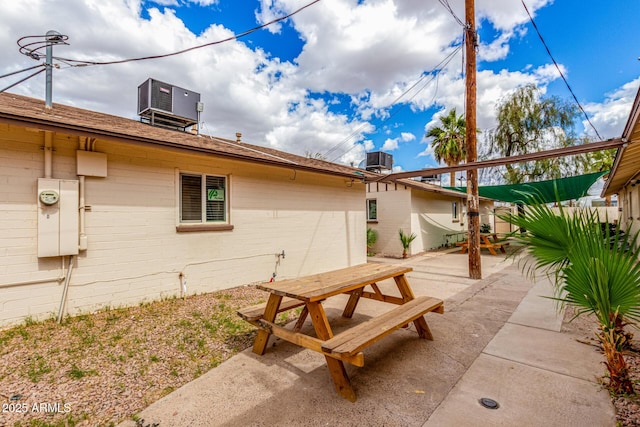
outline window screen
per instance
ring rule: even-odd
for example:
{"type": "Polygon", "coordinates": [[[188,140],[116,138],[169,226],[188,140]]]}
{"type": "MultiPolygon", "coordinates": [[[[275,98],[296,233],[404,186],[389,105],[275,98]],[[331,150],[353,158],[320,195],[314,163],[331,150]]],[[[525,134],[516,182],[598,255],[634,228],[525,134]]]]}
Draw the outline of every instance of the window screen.
{"type": "Polygon", "coordinates": [[[202,219],[202,197],[201,184],[202,178],[198,175],[183,175],[180,176],[181,182],[181,221],[186,222],[200,222],[202,219]]]}
{"type": "Polygon", "coordinates": [[[206,221],[226,221],[226,192],[225,177],[207,176],[206,179],[206,221]]]}
{"type": "Polygon", "coordinates": [[[180,174],[180,222],[213,222],[226,221],[227,197],[226,178],[218,176],[208,176],[202,175],[180,174]]]}
{"type": "Polygon", "coordinates": [[[372,221],[377,220],[377,200],[375,199],[368,199],[367,202],[367,220],[372,221]]]}

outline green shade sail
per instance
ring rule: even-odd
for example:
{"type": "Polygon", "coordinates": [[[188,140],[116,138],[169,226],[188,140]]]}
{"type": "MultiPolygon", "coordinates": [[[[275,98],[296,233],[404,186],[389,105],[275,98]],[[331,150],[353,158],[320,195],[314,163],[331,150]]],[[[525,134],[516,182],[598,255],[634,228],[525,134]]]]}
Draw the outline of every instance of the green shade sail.
{"type": "MultiPolygon", "coordinates": [[[[608,173],[608,171],[604,171],[570,177],[529,183],[493,186],[478,186],[479,196],[505,202],[521,204],[526,204],[522,193],[532,193],[537,195],[545,203],[550,203],[558,201],[573,200],[586,196],[589,189],[599,178],[608,173]]],[[[466,187],[445,187],[445,188],[466,193],[466,187]]]]}

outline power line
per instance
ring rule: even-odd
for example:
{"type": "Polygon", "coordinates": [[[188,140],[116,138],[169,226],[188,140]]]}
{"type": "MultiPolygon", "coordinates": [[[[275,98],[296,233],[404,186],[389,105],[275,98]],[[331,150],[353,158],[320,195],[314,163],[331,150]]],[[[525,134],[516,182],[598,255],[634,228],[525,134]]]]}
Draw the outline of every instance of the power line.
{"type": "Polygon", "coordinates": [[[583,108],[565,77],[556,61],[551,53],[549,48],[540,32],[527,7],[523,0],[520,0],[534,28],[546,50],[549,56],[553,62],[556,68],[576,103],[578,107],[585,117],[587,121],[599,139],[603,141],[603,139],[591,121],[585,110],[583,108]]]}
{"type": "Polygon", "coordinates": [[[463,27],[467,26],[466,25],[455,13],[449,3],[448,0],[439,0],[439,3],[447,9],[447,10],[452,16],[457,23],[463,27]]]}
{"type": "Polygon", "coordinates": [[[2,78],[10,76],[17,74],[34,69],[39,67],[43,67],[46,65],[42,64],[38,64],[38,65],[33,66],[22,70],[16,71],[0,76],[0,78],[2,78]]]}
{"type": "Polygon", "coordinates": [[[0,90],[0,94],[1,93],[25,81],[45,71],[47,69],[43,68],[34,73],[0,90]]]}
{"type": "Polygon", "coordinates": [[[108,65],[147,60],[164,58],[178,55],[202,48],[224,43],[230,41],[235,40],[248,35],[259,30],[287,19],[293,16],[307,8],[319,2],[321,0],[314,0],[291,13],[285,16],[280,17],[266,23],[243,32],[224,39],[196,46],[166,54],[155,55],[111,61],[100,62],[96,61],[88,61],[57,57],[53,58],[60,61],[65,61],[69,63],[74,63],[76,67],[96,65],[108,65]]]}
{"type": "MultiPolygon", "coordinates": [[[[431,78],[406,101],[411,101],[435,79],[437,78],[444,67],[449,64],[457,52],[461,50],[462,45],[459,45],[442,60],[431,73],[424,73],[417,81],[394,100],[389,106],[390,107],[394,105],[410,92],[421,82],[427,77],[431,75],[431,78]]],[[[343,145],[357,135],[366,125],[365,123],[359,127],[346,138],[327,151],[324,155],[326,157],[335,152],[343,145]]],[[[407,106],[409,104],[404,104],[386,118],[380,123],[382,125],[389,121],[407,106]]],[[[335,161],[355,148],[355,144],[351,148],[330,160],[331,162],[335,161]]]]}

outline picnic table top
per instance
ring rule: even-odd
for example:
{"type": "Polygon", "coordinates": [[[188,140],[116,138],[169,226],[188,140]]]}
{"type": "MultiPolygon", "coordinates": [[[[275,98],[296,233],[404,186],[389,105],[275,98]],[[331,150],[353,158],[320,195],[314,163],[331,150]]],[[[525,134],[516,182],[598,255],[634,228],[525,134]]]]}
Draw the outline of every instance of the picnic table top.
{"type": "Polygon", "coordinates": [[[350,291],[383,280],[399,276],[412,271],[411,267],[379,263],[368,263],[328,272],[316,274],[295,279],[290,279],[260,284],[256,287],[274,294],[299,299],[306,302],[320,301],[329,297],[350,291]]]}

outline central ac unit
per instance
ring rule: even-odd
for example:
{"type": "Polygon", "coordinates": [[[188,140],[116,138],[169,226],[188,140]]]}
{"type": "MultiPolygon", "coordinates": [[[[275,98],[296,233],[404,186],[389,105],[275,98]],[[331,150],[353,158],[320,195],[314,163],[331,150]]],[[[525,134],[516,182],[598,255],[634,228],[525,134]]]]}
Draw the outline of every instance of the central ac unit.
{"type": "Polygon", "coordinates": [[[138,86],[138,114],[142,116],[150,116],[154,113],[158,113],[190,121],[197,122],[198,118],[198,110],[200,102],[200,95],[201,94],[150,78],[138,86]]]}

